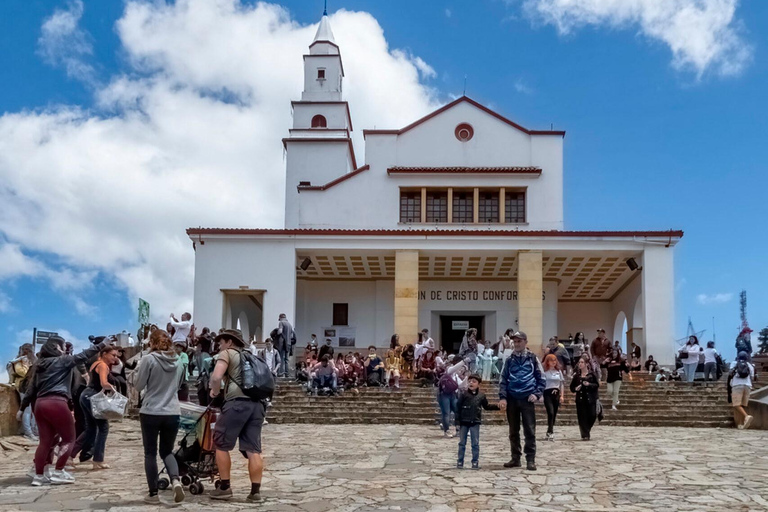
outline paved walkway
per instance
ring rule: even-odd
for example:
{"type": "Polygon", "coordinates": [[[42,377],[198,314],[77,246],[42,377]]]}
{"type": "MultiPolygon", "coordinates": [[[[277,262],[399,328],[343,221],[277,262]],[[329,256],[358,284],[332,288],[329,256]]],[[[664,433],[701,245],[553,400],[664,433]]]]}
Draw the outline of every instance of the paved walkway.
{"type": "MultiPolygon", "coordinates": [[[[597,427],[590,443],[580,442],[576,427],[561,428],[557,442],[539,442],[538,472],[503,469],[509,453],[505,427],[484,427],[481,434],[481,471],[455,470],[456,439],[443,439],[436,427],[396,426],[269,425],[265,427],[264,440],[267,469],[263,486],[264,503],[257,506],[244,502],[249,488],[243,459],[237,457],[233,481],[236,500],[228,503],[211,502],[207,496],[189,496],[179,510],[261,510],[306,512],[399,510],[415,512],[480,511],[520,510],[525,511],[768,511],[768,432],[718,429],[672,429],[597,427]]],[[[24,474],[30,467],[31,453],[8,451],[0,453],[0,510],[56,511],[61,510],[109,510],[113,512],[146,511],[157,509],[141,503],[145,488],[141,442],[137,422],[129,421],[114,425],[107,445],[107,460],[114,468],[103,472],[76,470],[76,485],[32,488],[24,474]]],[[[171,496],[161,492],[162,499],[167,502],[171,496]]]]}

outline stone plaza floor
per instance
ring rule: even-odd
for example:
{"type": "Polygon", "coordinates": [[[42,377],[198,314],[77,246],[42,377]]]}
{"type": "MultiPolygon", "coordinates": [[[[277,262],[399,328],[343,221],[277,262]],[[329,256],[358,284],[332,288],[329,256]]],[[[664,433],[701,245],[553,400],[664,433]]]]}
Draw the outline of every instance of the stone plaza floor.
{"type": "MultiPolygon", "coordinates": [[[[768,432],[713,429],[596,427],[591,442],[580,442],[577,427],[560,427],[556,442],[538,441],[538,472],[502,468],[510,456],[506,427],[483,427],[481,434],[481,471],[455,470],[457,439],[444,439],[437,427],[390,425],[272,425],[265,426],[263,440],[267,468],[263,484],[263,502],[257,505],[244,501],[249,490],[244,459],[234,456],[233,487],[235,498],[230,502],[213,502],[206,496],[188,496],[178,510],[259,510],[307,512],[400,510],[417,512],[480,511],[764,511],[768,510],[768,432]]],[[[147,506],[141,501],[146,490],[139,423],[128,420],[112,425],[107,447],[107,461],[113,469],[96,472],[78,468],[75,485],[31,487],[25,474],[31,466],[32,452],[8,451],[0,453],[0,510],[14,511],[107,510],[114,512],[161,510],[172,506],[147,506]]],[[[171,501],[170,493],[160,493],[164,502],[171,501]]]]}

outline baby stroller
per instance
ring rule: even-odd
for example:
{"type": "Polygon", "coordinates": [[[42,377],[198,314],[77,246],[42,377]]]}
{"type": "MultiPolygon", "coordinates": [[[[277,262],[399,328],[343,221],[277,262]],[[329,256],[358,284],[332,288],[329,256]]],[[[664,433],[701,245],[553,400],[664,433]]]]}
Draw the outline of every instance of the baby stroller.
{"type": "MultiPolygon", "coordinates": [[[[178,465],[181,484],[188,488],[190,493],[194,495],[202,494],[205,490],[202,480],[208,479],[211,483],[215,481],[215,487],[219,487],[218,472],[215,459],[215,450],[213,444],[213,428],[219,411],[211,407],[203,407],[192,404],[184,403],[181,406],[181,415],[180,428],[184,434],[174,455],[178,465]]],[[[170,487],[170,480],[167,474],[167,469],[165,465],[160,472],[158,483],[159,489],[164,490],[170,487]]]]}

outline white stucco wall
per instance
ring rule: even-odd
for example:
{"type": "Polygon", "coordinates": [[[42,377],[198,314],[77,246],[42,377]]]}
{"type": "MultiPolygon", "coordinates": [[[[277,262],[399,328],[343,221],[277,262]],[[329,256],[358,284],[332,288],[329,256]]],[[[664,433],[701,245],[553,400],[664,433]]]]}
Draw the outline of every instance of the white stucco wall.
{"type": "Polygon", "coordinates": [[[667,248],[662,245],[646,245],[643,253],[642,264],[642,289],[644,304],[644,335],[646,347],[646,354],[653,354],[655,359],[662,365],[674,365],[674,331],[674,252],[672,247],[667,248]]]}
{"type": "MultiPolygon", "coordinates": [[[[399,228],[399,187],[496,187],[525,188],[527,195],[527,222],[524,229],[563,229],[563,137],[548,135],[529,135],[505,123],[468,103],[459,104],[401,135],[369,135],[366,139],[366,163],[370,169],[328,190],[302,193],[297,196],[301,215],[287,215],[286,227],[320,227],[399,228]],[[400,176],[387,174],[387,169],[394,166],[467,167],[531,166],[542,167],[542,174],[537,177],[471,175],[467,176],[441,175],[400,176]],[[475,130],[474,136],[469,142],[461,142],[455,138],[454,129],[461,122],[469,122],[475,130]]],[[[334,167],[330,158],[323,157],[323,164],[313,162],[308,155],[292,159],[295,145],[289,148],[287,190],[295,189],[300,175],[314,184],[324,184],[331,180],[323,165],[334,167]]],[[[488,229],[486,225],[480,226],[438,225],[448,228],[488,229]]],[[[495,224],[495,227],[515,229],[515,225],[495,224]]],[[[343,175],[337,172],[333,178],[343,175]]]]}
{"type": "Polygon", "coordinates": [[[327,123],[327,128],[350,128],[347,116],[347,109],[345,103],[338,103],[334,104],[326,103],[316,103],[312,104],[302,103],[293,104],[293,128],[302,129],[311,127],[311,121],[314,116],[319,114],[325,116],[327,123]]]}
{"type": "Polygon", "coordinates": [[[611,304],[608,302],[560,302],[558,306],[558,336],[566,340],[569,335],[575,336],[578,331],[584,332],[588,342],[597,337],[597,329],[602,328],[607,330],[607,336],[611,336],[613,328],[614,322],[611,312],[611,304]]]}
{"type": "Polygon", "coordinates": [[[238,241],[219,241],[204,244],[196,243],[195,266],[194,309],[193,316],[194,322],[199,329],[206,326],[214,330],[221,328],[224,312],[224,290],[239,290],[246,287],[252,290],[266,290],[263,297],[264,315],[264,331],[268,332],[276,325],[280,313],[285,313],[293,323],[295,316],[295,252],[293,240],[286,240],[269,243],[250,243],[238,241]]]}

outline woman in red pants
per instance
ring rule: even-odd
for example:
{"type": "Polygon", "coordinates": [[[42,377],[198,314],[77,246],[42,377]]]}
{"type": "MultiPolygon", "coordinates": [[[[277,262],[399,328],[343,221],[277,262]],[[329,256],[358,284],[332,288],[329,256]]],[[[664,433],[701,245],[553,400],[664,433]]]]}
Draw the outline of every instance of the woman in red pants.
{"type": "Polygon", "coordinates": [[[73,368],[79,364],[83,364],[98,354],[100,350],[108,345],[106,342],[92,346],[77,355],[66,354],[64,339],[58,336],[49,338],[40,351],[40,356],[35,365],[35,374],[29,390],[22,404],[22,409],[34,402],[34,414],[38,424],[40,441],[35,454],[35,476],[32,482],[32,486],[39,486],[49,482],[53,484],[65,484],[74,483],[74,477],[64,470],[75,441],[75,429],[73,416],[67,404],[71,398],[71,373],[73,368]],[[60,437],[61,452],[57,460],[55,469],[47,478],[44,473],[45,464],[54,446],[57,436],[60,437]]]}

